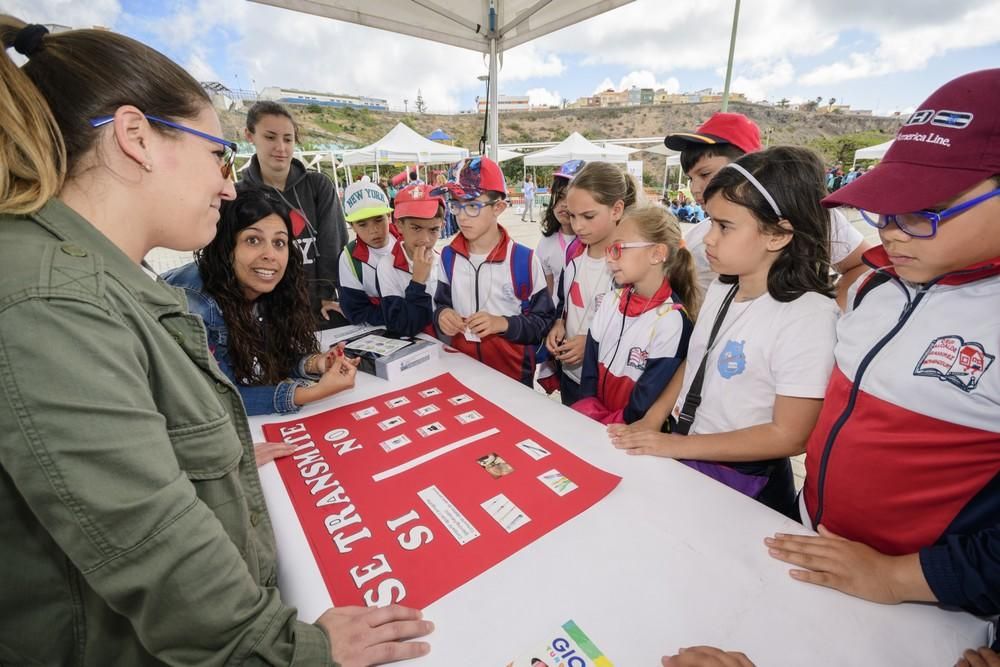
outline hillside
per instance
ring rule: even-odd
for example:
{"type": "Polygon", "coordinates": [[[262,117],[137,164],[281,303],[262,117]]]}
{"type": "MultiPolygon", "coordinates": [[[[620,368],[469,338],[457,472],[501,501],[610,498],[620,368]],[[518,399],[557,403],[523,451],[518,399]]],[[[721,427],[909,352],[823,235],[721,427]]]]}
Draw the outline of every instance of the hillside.
{"type": "MultiPolygon", "coordinates": [[[[504,113],[500,117],[500,143],[524,143],[562,140],[574,130],[591,139],[662,136],[669,131],[692,130],[718,108],[718,104],[682,104],[632,107],[552,110],[504,113]]],[[[300,126],[300,144],[305,146],[331,143],[348,147],[362,146],[377,140],[401,120],[424,136],[440,127],[456,139],[456,144],[476,151],[483,128],[483,116],[476,114],[441,115],[295,106],[293,112],[300,126]]],[[[820,151],[828,162],[843,160],[857,147],[879,143],[888,140],[900,125],[900,119],[871,117],[790,110],[758,105],[737,103],[730,105],[730,110],[745,114],[761,126],[763,138],[771,145],[786,144],[810,146],[820,151]]],[[[245,117],[244,112],[223,112],[223,124],[227,135],[240,140],[245,117]]],[[[646,172],[653,181],[663,176],[661,159],[646,159],[646,172]]]]}

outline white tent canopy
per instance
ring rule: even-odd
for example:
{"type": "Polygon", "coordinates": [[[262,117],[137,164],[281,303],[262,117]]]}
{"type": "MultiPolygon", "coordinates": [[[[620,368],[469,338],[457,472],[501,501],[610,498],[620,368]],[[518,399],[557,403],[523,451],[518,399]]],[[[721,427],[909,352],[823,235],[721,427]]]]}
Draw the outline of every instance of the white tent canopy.
{"type": "Polygon", "coordinates": [[[467,149],[430,141],[402,123],[398,124],[378,141],[362,148],[346,152],[341,163],[348,166],[361,165],[413,163],[418,164],[433,164],[452,163],[470,155],[467,149]]]}
{"type": "Polygon", "coordinates": [[[884,143],[860,149],[855,152],[854,157],[855,161],[863,159],[881,159],[892,145],[894,140],[891,140],[884,143]]]}
{"type": "Polygon", "coordinates": [[[496,162],[503,162],[507,160],[524,157],[527,154],[516,151],[502,148],[501,147],[498,151],[496,162]]]}
{"type": "Polygon", "coordinates": [[[559,165],[571,160],[578,159],[589,161],[603,161],[624,164],[628,161],[630,155],[638,149],[628,147],[613,145],[600,146],[588,140],[576,131],[556,146],[525,155],[524,162],[526,166],[559,165]]]}
{"type": "Polygon", "coordinates": [[[680,153],[667,148],[665,145],[660,144],[642,149],[643,151],[667,157],[666,166],[680,166],[680,153]]]}
{"type": "Polygon", "coordinates": [[[490,154],[496,160],[499,145],[498,130],[498,75],[500,56],[503,51],[629,3],[634,0],[493,0],[448,0],[445,4],[439,0],[251,0],[260,3],[340,20],[447,44],[487,54],[489,58],[488,98],[490,109],[487,138],[490,154]]]}

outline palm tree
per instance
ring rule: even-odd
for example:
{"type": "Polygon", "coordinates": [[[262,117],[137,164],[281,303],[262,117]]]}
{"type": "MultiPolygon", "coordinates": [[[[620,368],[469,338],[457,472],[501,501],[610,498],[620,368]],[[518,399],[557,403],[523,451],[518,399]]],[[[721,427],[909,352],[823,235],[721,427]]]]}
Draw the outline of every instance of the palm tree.
{"type": "Polygon", "coordinates": [[[828,103],[830,107],[833,107],[836,101],[836,98],[831,97],[830,99],[829,97],[829,103],[828,103]]]}
{"type": "Polygon", "coordinates": [[[786,98],[781,98],[778,103],[778,107],[781,108],[785,108],[788,106],[789,102],[790,101],[786,98]]]}

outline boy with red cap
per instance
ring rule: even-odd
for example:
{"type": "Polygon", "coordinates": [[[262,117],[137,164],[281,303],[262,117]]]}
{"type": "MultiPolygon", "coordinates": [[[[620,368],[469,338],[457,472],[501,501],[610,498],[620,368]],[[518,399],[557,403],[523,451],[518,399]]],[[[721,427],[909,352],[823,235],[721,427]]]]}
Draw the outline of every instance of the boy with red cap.
{"type": "Polygon", "coordinates": [[[414,336],[422,331],[434,335],[431,324],[433,317],[433,298],[437,285],[437,254],[434,247],[444,225],[445,203],[441,196],[431,194],[431,187],[422,184],[408,186],[396,194],[394,202],[394,215],[400,238],[388,255],[382,257],[377,267],[377,280],[382,312],[387,329],[397,335],[414,336]]]}
{"type": "MultiPolygon", "coordinates": [[[[754,152],[762,148],[758,126],[743,114],[720,112],[714,114],[694,132],[678,132],[667,135],[664,142],[667,147],[680,152],[681,169],[689,176],[691,194],[699,206],[704,206],[703,191],[717,172],[746,153],[754,152]]],[[[830,263],[843,276],[842,285],[844,290],[866,270],[861,261],[862,254],[869,246],[862,236],[839,211],[831,211],[831,234],[830,263]]],[[[716,276],[710,267],[705,254],[704,239],[711,227],[711,219],[704,219],[685,234],[685,241],[694,258],[699,277],[699,283],[703,295],[716,276]]]]}
{"type": "Polygon", "coordinates": [[[838,323],[834,370],[817,425],[807,445],[807,474],[800,504],[802,519],[819,529],[819,537],[780,535],[765,540],[773,556],[802,568],[790,571],[795,578],[879,602],[928,601],[986,616],[1000,613],[1000,363],[1000,123],[1000,68],[966,74],[940,87],[908,118],[879,167],[822,200],[825,206],[856,206],[879,232],[883,245],[865,252],[864,260],[871,270],[849,293],[849,308],[838,323]]]}
{"type": "Polygon", "coordinates": [[[460,233],[441,253],[434,318],[437,329],[458,349],[516,380],[532,387],[535,368],[535,351],[544,339],[555,318],[555,309],[546,284],[540,261],[531,249],[513,241],[497,220],[507,205],[505,179],[498,165],[484,156],[461,161],[455,168],[455,181],[433,191],[447,195],[449,208],[457,217],[460,233]]]}

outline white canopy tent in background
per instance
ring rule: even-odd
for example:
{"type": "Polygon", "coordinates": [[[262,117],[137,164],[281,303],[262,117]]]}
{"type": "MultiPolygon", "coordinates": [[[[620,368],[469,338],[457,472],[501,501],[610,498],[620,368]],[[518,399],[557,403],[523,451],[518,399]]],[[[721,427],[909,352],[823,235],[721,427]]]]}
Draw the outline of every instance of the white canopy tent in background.
{"type": "Polygon", "coordinates": [[[498,72],[502,51],[632,2],[633,0],[483,0],[332,0],[250,0],[259,3],[336,19],[460,47],[487,54],[489,58],[488,94],[489,110],[487,137],[487,154],[496,161],[498,155],[498,72]]]}
{"type": "Polygon", "coordinates": [[[361,165],[375,165],[377,179],[380,175],[379,166],[390,164],[409,164],[422,165],[452,163],[469,156],[469,151],[464,148],[451,146],[431,141],[404,124],[400,122],[378,141],[359,149],[348,151],[342,156],[342,164],[346,167],[361,165]]]}
{"type": "Polygon", "coordinates": [[[406,125],[400,122],[379,140],[365,147],[345,152],[342,159],[343,164],[350,166],[361,165],[394,164],[412,163],[421,164],[438,164],[455,162],[469,155],[469,151],[464,148],[438,143],[425,138],[406,125]]]}
{"type": "Polygon", "coordinates": [[[680,190],[683,174],[680,165],[680,153],[667,148],[665,145],[661,144],[642,149],[647,152],[666,157],[662,190],[665,195],[667,187],[667,177],[669,168],[673,166],[678,167],[678,173],[677,186],[680,190]]]}
{"type": "Polygon", "coordinates": [[[894,140],[890,140],[881,144],[860,149],[854,152],[854,164],[859,160],[866,159],[873,160],[882,159],[883,157],[892,145],[894,140]]]}
{"type": "Polygon", "coordinates": [[[512,159],[524,157],[527,154],[511,150],[500,148],[497,152],[497,156],[495,161],[499,163],[512,159]]]}
{"type": "Polygon", "coordinates": [[[528,154],[524,158],[524,165],[529,166],[560,165],[568,161],[578,159],[589,161],[603,161],[621,164],[625,164],[632,153],[638,149],[623,146],[611,145],[601,146],[590,141],[577,132],[573,132],[570,136],[555,146],[528,154]]]}

